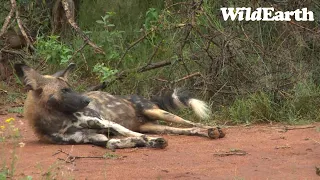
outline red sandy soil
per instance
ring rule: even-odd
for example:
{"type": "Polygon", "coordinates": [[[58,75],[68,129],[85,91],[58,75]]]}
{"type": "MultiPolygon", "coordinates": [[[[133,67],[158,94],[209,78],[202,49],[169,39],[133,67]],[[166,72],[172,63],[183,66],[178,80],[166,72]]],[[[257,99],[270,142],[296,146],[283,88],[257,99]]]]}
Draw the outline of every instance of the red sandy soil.
{"type": "Polygon", "coordinates": [[[19,128],[22,137],[18,141],[25,143],[25,147],[16,147],[14,152],[13,143],[8,140],[4,143],[0,143],[0,164],[6,159],[9,168],[13,153],[17,158],[13,179],[21,179],[31,175],[35,179],[86,179],[90,180],[97,179],[209,179],[245,179],[306,179],[311,180],[320,178],[316,173],[316,167],[320,167],[320,123],[311,124],[315,127],[298,129],[283,131],[283,125],[276,125],[243,126],[231,127],[227,129],[227,135],[224,139],[213,140],[200,137],[163,135],[168,140],[169,144],[165,149],[157,149],[141,148],[116,150],[116,152],[91,145],[60,145],[44,144],[39,142],[26,122],[23,118],[18,118],[13,114],[0,116],[0,124],[7,124],[3,121],[10,117],[15,117],[14,125],[19,128]],[[73,156],[90,157],[100,157],[107,154],[108,158],[100,159],[88,158],[68,159],[68,155],[59,153],[59,149],[73,156]],[[220,154],[228,152],[228,156],[220,154]]]}

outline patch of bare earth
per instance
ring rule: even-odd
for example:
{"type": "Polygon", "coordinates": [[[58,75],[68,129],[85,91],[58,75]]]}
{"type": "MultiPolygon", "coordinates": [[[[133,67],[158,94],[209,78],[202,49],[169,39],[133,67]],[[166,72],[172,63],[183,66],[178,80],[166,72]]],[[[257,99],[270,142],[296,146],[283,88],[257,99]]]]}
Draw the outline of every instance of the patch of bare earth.
{"type": "MultiPolygon", "coordinates": [[[[320,179],[320,176],[316,174],[316,169],[320,164],[320,122],[309,126],[290,127],[284,130],[283,126],[271,126],[267,125],[243,127],[236,127],[228,128],[226,137],[217,141],[199,137],[184,136],[162,135],[170,142],[166,149],[153,149],[143,148],[116,150],[116,152],[90,145],[58,145],[44,144],[39,142],[24,119],[16,118],[15,124],[20,130],[22,137],[19,141],[25,143],[25,147],[17,147],[15,153],[18,158],[15,167],[15,180],[28,175],[36,179],[46,178],[53,179],[148,179],[320,179]]],[[[7,158],[7,163],[11,162],[13,150],[13,143],[7,142],[1,148],[5,149],[4,154],[0,155],[7,158]]],[[[0,116],[0,125],[7,118],[14,116],[10,115],[0,116]]]]}

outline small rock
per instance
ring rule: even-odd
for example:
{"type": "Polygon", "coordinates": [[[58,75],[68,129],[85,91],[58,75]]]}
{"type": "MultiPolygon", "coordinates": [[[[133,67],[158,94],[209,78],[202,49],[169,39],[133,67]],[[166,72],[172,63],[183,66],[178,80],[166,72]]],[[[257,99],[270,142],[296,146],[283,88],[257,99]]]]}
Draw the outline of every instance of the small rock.
{"type": "Polygon", "coordinates": [[[320,166],[316,166],[315,169],[316,167],[316,173],[319,177],[320,175],[320,166]]]}
{"type": "Polygon", "coordinates": [[[21,118],[25,117],[21,114],[19,112],[16,116],[16,117],[21,118]]]}

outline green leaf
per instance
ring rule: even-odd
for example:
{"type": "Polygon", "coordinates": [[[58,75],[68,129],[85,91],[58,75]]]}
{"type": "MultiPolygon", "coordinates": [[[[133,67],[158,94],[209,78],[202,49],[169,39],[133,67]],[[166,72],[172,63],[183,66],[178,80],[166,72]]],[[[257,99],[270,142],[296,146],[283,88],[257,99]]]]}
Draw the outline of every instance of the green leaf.
{"type": "Polygon", "coordinates": [[[96,23],[101,24],[105,24],[105,22],[101,20],[97,20],[96,23]]]}

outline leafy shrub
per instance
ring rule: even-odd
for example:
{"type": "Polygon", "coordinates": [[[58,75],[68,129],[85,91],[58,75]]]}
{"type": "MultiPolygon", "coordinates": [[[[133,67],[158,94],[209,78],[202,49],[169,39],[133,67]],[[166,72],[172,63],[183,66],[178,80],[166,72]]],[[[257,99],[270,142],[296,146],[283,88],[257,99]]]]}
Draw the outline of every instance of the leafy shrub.
{"type": "Polygon", "coordinates": [[[114,76],[118,71],[119,70],[114,70],[107,67],[106,67],[104,63],[98,63],[94,66],[93,71],[94,72],[98,75],[98,76],[101,82],[108,80],[109,81],[113,80],[115,78],[114,76]]]}
{"type": "Polygon", "coordinates": [[[37,38],[36,46],[37,52],[38,55],[44,58],[45,58],[46,62],[47,62],[52,65],[60,64],[61,65],[65,64],[69,61],[72,56],[73,50],[69,47],[58,40],[60,36],[50,36],[46,37],[42,36],[37,38]]]}

